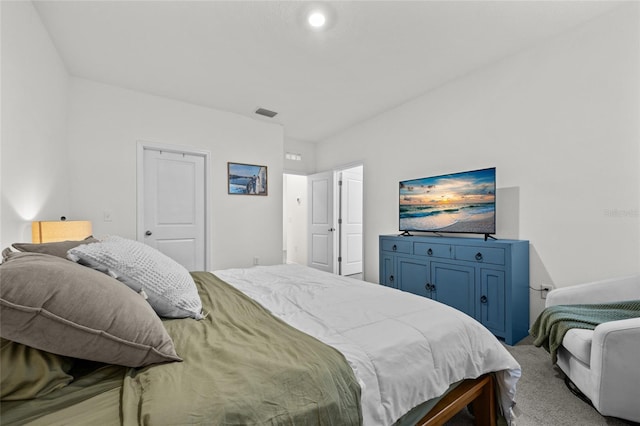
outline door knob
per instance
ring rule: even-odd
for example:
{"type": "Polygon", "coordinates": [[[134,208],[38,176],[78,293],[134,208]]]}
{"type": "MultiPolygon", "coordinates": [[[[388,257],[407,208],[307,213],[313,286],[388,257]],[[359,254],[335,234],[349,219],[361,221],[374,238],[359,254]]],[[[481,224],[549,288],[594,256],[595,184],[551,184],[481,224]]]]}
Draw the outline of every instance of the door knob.
{"type": "Polygon", "coordinates": [[[331,228],[327,231],[331,232],[335,231],[335,228],[331,228]]]}
{"type": "Polygon", "coordinates": [[[153,233],[149,230],[148,229],[145,233],[146,236],[151,236],[152,234],[153,233]]]}

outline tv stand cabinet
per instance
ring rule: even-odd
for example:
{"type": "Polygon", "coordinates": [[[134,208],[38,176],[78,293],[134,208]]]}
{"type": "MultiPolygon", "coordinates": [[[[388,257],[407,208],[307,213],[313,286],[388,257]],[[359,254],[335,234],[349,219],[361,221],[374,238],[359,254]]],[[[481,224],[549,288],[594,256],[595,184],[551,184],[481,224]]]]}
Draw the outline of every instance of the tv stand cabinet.
{"type": "Polygon", "coordinates": [[[529,323],[529,242],[522,240],[507,240],[485,241],[480,238],[461,238],[414,236],[383,235],[379,236],[380,284],[430,298],[453,307],[476,319],[507,344],[513,345],[528,335],[529,323]]]}

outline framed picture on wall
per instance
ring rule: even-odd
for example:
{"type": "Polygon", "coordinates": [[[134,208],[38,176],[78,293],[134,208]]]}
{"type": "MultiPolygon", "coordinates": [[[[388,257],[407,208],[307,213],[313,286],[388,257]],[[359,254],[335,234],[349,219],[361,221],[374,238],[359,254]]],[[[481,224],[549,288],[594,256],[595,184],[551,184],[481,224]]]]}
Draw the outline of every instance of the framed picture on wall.
{"type": "Polygon", "coordinates": [[[267,166],[228,162],[228,193],[236,195],[255,195],[266,196],[268,193],[267,170],[267,166]]]}

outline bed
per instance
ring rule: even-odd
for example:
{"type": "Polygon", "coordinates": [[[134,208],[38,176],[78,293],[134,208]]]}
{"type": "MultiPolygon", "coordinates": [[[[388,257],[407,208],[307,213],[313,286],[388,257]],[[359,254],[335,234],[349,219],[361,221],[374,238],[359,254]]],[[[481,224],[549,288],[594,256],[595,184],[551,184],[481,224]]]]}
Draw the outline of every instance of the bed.
{"type": "MultiPolygon", "coordinates": [[[[40,280],[49,282],[52,275],[65,277],[65,283],[80,273],[88,274],[72,292],[79,293],[95,281],[106,280],[97,287],[106,294],[90,298],[96,302],[80,308],[94,312],[108,304],[111,320],[108,325],[82,324],[82,331],[104,328],[91,336],[114,334],[111,322],[122,317],[129,328],[146,320],[131,316],[143,311],[153,289],[122,286],[133,274],[74,262],[29,248],[31,252],[11,253],[2,265],[2,301],[3,388],[5,371],[31,371],[23,359],[43,356],[58,357],[62,377],[50,389],[6,398],[4,390],[1,408],[2,424],[153,424],[303,424],[378,425],[441,424],[469,403],[473,403],[479,424],[493,424],[498,413],[511,423],[516,383],[520,375],[520,366],[497,339],[476,321],[449,306],[397,290],[327,273],[299,265],[279,265],[189,273],[201,305],[190,311],[189,303],[181,305],[186,311],[163,320],[150,350],[131,359],[106,362],[102,354],[121,358],[122,348],[103,347],[91,354],[69,353],[68,329],[44,345],[60,344],[52,350],[23,336],[36,334],[12,323],[13,311],[19,305],[11,291],[34,283],[34,279],[24,280],[24,267],[34,271],[34,263],[44,263],[40,280]],[[124,302],[103,303],[117,290],[127,294],[135,305],[123,308],[124,302]],[[5,284],[22,279],[16,286],[5,284]]],[[[20,312],[29,311],[29,327],[44,308],[26,309],[21,301],[20,312]]],[[[138,349],[147,343],[135,341],[129,345],[138,349]]],[[[83,248],[101,244],[93,242],[76,246],[83,248]]],[[[83,352],[97,344],[80,345],[83,352]]],[[[133,330],[138,340],[140,328],[133,330]]]]}

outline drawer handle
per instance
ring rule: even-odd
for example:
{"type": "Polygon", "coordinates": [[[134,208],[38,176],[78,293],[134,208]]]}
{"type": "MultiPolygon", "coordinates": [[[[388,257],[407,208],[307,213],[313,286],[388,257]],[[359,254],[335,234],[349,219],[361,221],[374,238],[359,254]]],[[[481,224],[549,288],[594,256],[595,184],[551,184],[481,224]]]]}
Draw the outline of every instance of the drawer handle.
{"type": "Polygon", "coordinates": [[[483,295],[480,299],[480,302],[484,304],[486,304],[488,300],[487,296],[483,295]]]}
{"type": "Polygon", "coordinates": [[[483,257],[482,253],[480,252],[478,252],[477,254],[476,252],[475,259],[478,261],[482,261],[483,257]]]}
{"type": "Polygon", "coordinates": [[[394,277],[395,276],[391,275],[389,277],[389,282],[393,283],[394,281],[394,277]]]}
{"type": "Polygon", "coordinates": [[[394,244],[392,248],[393,251],[397,251],[397,245],[394,244]]]}
{"type": "Polygon", "coordinates": [[[427,251],[427,255],[430,256],[434,255],[433,254],[433,251],[430,247],[427,251]]]}

